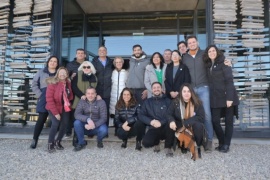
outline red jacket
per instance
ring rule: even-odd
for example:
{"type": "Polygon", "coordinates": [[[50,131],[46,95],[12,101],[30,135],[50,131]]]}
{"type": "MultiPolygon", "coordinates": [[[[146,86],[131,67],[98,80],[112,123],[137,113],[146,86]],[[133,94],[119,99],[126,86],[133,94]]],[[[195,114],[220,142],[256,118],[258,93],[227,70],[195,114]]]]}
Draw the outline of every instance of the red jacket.
{"type": "MultiPolygon", "coordinates": [[[[61,82],[59,82],[55,84],[50,84],[47,86],[46,97],[46,109],[50,111],[54,115],[61,114],[63,109],[63,93],[64,87],[63,89],[64,84],[61,82]]],[[[73,99],[73,93],[71,88],[71,84],[68,80],[66,83],[67,87],[68,88],[70,93],[69,94],[68,99],[71,100],[73,99]]]]}

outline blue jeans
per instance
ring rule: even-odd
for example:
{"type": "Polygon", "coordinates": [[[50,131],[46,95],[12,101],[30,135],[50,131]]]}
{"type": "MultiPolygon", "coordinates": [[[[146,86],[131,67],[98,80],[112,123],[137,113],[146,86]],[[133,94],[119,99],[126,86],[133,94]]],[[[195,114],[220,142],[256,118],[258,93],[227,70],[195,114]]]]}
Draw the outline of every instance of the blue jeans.
{"type": "Polygon", "coordinates": [[[108,134],[108,128],[106,124],[104,124],[92,130],[86,130],[85,127],[86,122],[83,122],[79,120],[75,120],[74,125],[74,129],[76,134],[78,138],[78,144],[85,144],[84,136],[85,134],[88,135],[92,136],[97,135],[97,141],[100,142],[102,141],[104,137],[108,134]]]}
{"type": "Polygon", "coordinates": [[[210,98],[209,87],[207,86],[202,86],[200,87],[195,87],[194,90],[195,92],[199,97],[202,102],[205,112],[205,120],[204,124],[208,134],[208,140],[211,141],[213,140],[213,129],[211,113],[210,106],[210,98]]]}

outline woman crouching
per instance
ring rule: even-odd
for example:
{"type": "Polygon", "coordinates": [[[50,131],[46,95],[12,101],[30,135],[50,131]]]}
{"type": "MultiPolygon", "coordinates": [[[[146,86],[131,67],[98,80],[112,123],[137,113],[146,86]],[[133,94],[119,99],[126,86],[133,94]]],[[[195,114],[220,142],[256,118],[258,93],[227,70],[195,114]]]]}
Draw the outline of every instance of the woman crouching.
{"type": "Polygon", "coordinates": [[[135,124],[137,120],[137,104],[135,98],[133,94],[129,88],[124,88],[121,93],[115,109],[115,124],[117,128],[117,130],[116,134],[119,138],[123,140],[123,142],[121,146],[122,148],[126,148],[127,146],[127,142],[128,138],[130,138],[136,136],[136,131],[135,124]]]}
{"type": "MultiPolygon", "coordinates": [[[[204,119],[205,114],[204,109],[199,99],[192,88],[190,84],[184,83],[181,87],[179,93],[179,97],[173,100],[168,110],[168,123],[169,125],[166,132],[165,148],[167,148],[166,155],[168,157],[173,156],[172,148],[175,136],[175,132],[182,132],[186,129],[191,130],[192,135],[191,136],[191,140],[195,140],[195,147],[198,146],[196,150],[200,159],[201,153],[200,147],[203,141],[204,119]]],[[[190,149],[190,147],[187,147],[189,142],[185,142],[184,147],[190,149]]],[[[192,157],[195,158],[197,157],[192,157]]]]}

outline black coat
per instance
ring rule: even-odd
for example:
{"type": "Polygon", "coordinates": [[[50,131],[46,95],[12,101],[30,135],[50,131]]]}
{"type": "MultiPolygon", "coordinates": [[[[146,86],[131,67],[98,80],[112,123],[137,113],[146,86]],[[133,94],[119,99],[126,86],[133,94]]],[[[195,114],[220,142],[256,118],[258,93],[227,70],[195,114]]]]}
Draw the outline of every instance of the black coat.
{"type": "Polygon", "coordinates": [[[89,88],[90,86],[95,88],[96,86],[97,81],[97,77],[93,74],[90,75],[90,76],[83,73],[81,74],[78,73],[72,80],[71,82],[72,88],[72,90],[75,96],[76,96],[80,99],[83,95],[85,95],[86,92],[83,92],[79,89],[78,84],[78,76],[81,75],[82,77],[82,81],[85,82],[89,82],[89,88]]]}
{"type": "Polygon", "coordinates": [[[116,107],[115,116],[115,126],[118,127],[122,127],[123,124],[127,121],[129,126],[132,126],[137,120],[137,112],[138,106],[132,106],[128,108],[122,108],[118,110],[116,107]]]}
{"type": "Polygon", "coordinates": [[[70,62],[66,65],[66,67],[69,73],[69,77],[70,76],[74,73],[77,73],[78,72],[78,68],[79,68],[81,64],[76,61],[76,58],[74,58],[74,60],[70,62]]]}
{"type": "Polygon", "coordinates": [[[107,56],[107,61],[105,67],[103,65],[99,60],[97,56],[96,58],[93,59],[92,63],[94,66],[96,70],[96,74],[95,74],[98,80],[97,86],[96,88],[97,94],[101,96],[103,98],[110,98],[111,88],[112,81],[111,79],[113,68],[113,61],[109,58],[107,56]]]}
{"type": "MultiPolygon", "coordinates": [[[[166,98],[166,96],[161,96],[163,97],[152,97],[145,100],[140,110],[139,115],[139,120],[143,122],[144,124],[149,125],[152,120],[155,119],[160,121],[161,125],[163,125],[167,124],[167,110],[170,104],[170,99],[166,98]]],[[[149,127],[152,128],[152,126],[149,127]]]]}
{"type": "Polygon", "coordinates": [[[177,71],[174,80],[173,77],[173,67],[174,67],[173,63],[171,63],[167,66],[165,74],[165,81],[166,95],[171,98],[170,93],[172,91],[174,91],[179,92],[180,88],[183,83],[191,83],[191,79],[188,67],[182,63],[179,64],[179,67],[177,71]]]}
{"type": "MultiPolygon", "coordinates": [[[[167,117],[168,119],[168,123],[175,121],[177,125],[178,124],[182,124],[182,121],[180,109],[179,99],[177,98],[172,101],[168,109],[167,117]]],[[[193,125],[193,124],[197,122],[204,123],[205,115],[204,109],[202,105],[199,106],[194,108],[194,111],[195,115],[186,120],[184,120],[184,123],[185,127],[189,127],[193,125]]],[[[178,128],[180,128],[179,126],[178,128]]]]}
{"type": "Polygon", "coordinates": [[[219,55],[221,56],[217,57],[213,65],[211,71],[211,66],[212,64],[210,60],[207,62],[208,72],[207,70],[208,75],[210,91],[210,102],[211,108],[219,108],[226,107],[226,101],[233,101],[234,106],[239,104],[239,100],[237,94],[234,84],[233,80],[232,69],[231,67],[224,64],[225,57],[223,55],[219,55]]]}

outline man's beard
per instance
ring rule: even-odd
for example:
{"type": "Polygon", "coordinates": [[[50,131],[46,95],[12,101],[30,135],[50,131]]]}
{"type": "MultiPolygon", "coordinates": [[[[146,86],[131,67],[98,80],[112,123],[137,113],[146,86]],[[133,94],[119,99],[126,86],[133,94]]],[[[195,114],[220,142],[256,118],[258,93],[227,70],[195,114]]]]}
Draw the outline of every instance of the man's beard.
{"type": "Polygon", "coordinates": [[[138,58],[142,57],[143,54],[139,54],[139,55],[134,54],[135,57],[138,58]]]}
{"type": "Polygon", "coordinates": [[[153,94],[154,97],[158,97],[162,96],[162,93],[158,93],[160,94],[155,95],[157,94],[153,94]]]}

